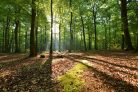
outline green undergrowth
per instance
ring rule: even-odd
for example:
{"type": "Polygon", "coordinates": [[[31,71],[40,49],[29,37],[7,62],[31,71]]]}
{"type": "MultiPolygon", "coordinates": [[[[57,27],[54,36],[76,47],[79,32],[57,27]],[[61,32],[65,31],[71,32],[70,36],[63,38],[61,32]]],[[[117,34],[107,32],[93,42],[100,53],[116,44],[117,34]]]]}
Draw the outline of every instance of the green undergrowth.
{"type": "Polygon", "coordinates": [[[4,65],[5,64],[0,64],[0,68],[2,68],[4,65]]]}
{"type": "Polygon", "coordinates": [[[84,70],[88,68],[84,65],[79,63],[79,64],[76,65],[70,70],[65,74],[61,76],[60,75],[57,79],[59,80],[57,81],[61,81],[60,82],[63,87],[63,90],[61,91],[66,92],[79,92],[79,88],[80,90],[84,83],[84,80],[80,78],[81,75],[84,70]]]}

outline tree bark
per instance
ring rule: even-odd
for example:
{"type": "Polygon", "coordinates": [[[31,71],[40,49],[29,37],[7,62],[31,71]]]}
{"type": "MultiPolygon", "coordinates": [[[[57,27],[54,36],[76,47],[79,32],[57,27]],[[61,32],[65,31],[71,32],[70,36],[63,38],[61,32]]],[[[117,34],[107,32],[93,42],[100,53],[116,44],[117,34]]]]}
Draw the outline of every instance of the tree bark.
{"type": "Polygon", "coordinates": [[[10,23],[10,19],[7,15],[6,25],[5,32],[5,43],[4,48],[5,46],[5,51],[3,52],[7,52],[5,53],[9,52],[9,29],[10,23]]]}
{"type": "MultiPolygon", "coordinates": [[[[35,40],[36,41],[36,47],[35,47],[36,48],[36,56],[38,51],[38,18],[37,18],[37,20],[36,20],[36,25],[35,25],[35,37],[37,37],[35,39],[37,39],[35,40]]],[[[38,17],[38,16],[37,16],[38,17]]]]}
{"type": "Polygon", "coordinates": [[[47,48],[47,29],[45,25],[45,34],[44,38],[45,42],[44,40],[45,47],[45,51],[47,48]]]}
{"type": "Polygon", "coordinates": [[[3,40],[2,47],[2,52],[6,51],[5,50],[5,24],[3,20],[3,38],[2,36],[3,40]]]}
{"type": "Polygon", "coordinates": [[[72,7],[72,0],[70,0],[70,44],[69,51],[70,53],[73,47],[71,43],[73,43],[73,36],[72,23],[73,14],[71,9],[72,7]]]}
{"type": "Polygon", "coordinates": [[[124,38],[125,40],[124,35],[122,35],[122,42],[121,49],[124,50],[125,45],[124,40],[124,38]]]}
{"type": "Polygon", "coordinates": [[[51,0],[51,6],[50,4],[51,10],[51,36],[50,49],[49,57],[52,58],[53,50],[53,0],[51,0]]]}
{"type": "Polygon", "coordinates": [[[19,35],[18,37],[19,24],[19,20],[15,20],[15,32],[14,30],[15,37],[15,53],[18,53],[19,51],[19,44],[18,40],[20,39],[18,39],[19,35]]]}
{"type": "Polygon", "coordinates": [[[104,42],[105,40],[105,47],[104,45],[106,51],[108,47],[107,44],[107,31],[106,22],[105,20],[104,26],[105,30],[104,34],[105,38],[104,42]]]}
{"type": "MultiPolygon", "coordinates": [[[[15,53],[18,53],[20,51],[19,48],[19,28],[20,24],[19,17],[16,15],[15,20],[15,28],[14,33],[15,37],[14,35],[15,45],[15,53]]],[[[16,14],[19,14],[20,12],[20,10],[17,6],[15,13],[16,14]]]]}
{"type": "Polygon", "coordinates": [[[95,43],[94,47],[96,51],[98,49],[97,44],[97,30],[96,17],[97,17],[96,14],[97,13],[96,10],[96,6],[93,6],[93,16],[94,28],[95,41],[93,42],[95,43]]]}
{"type": "Polygon", "coordinates": [[[88,28],[88,34],[89,42],[88,40],[89,46],[89,50],[93,49],[92,48],[92,33],[89,27],[89,24],[87,30],[88,28]]]}
{"type": "Polygon", "coordinates": [[[87,51],[86,43],[85,34],[84,24],[83,17],[81,15],[81,19],[83,31],[83,35],[84,47],[85,51],[87,51]]]}
{"type": "Polygon", "coordinates": [[[59,22],[59,53],[61,50],[61,24],[59,22]]]}
{"type": "Polygon", "coordinates": [[[25,35],[25,52],[27,52],[28,44],[28,39],[27,41],[28,37],[28,32],[26,30],[25,35]]]}
{"type": "Polygon", "coordinates": [[[35,57],[37,55],[36,51],[36,47],[35,34],[35,29],[36,15],[36,9],[35,0],[32,0],[32,9],[31,22],[31,26],[30,39],[30,57],[35,57]]]}
{"type": "Polygon", "coordinates": [[[135,51],[138,52],[138,32],[137,34],[137,40],[136,47],[135,51]]]}
{"type": "Polygon", "coordinates": [[[130,35],[129,33],[128,26],[127,12],[127,4],[126,0],[121,0],[121,12],[122,24],[122,28],[124,32],[125,39],[126,47],[127,45],[126,50],[133,50],[133,48],[130,35]]]}
{"type": "Polygon", "coordinates": [[[110,20],[110,15],[108,21],[109,27],[108,31],[109,29],[109,34],[108,47],[110,51],[111,48],[111,30],[110,25],[111,27],[110,20]]]}

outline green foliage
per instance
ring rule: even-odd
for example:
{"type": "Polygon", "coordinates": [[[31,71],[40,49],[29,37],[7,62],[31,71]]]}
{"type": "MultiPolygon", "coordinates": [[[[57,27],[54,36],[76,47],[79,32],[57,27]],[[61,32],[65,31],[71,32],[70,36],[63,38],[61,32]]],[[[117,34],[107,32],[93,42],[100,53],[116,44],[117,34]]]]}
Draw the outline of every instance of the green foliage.
{"type": "MultiPolygon", "coordinates": [[[[82,16],[84,21],[84,27],[86,38],[86,42],[88,47],[89,41],[91,41],[92,49],[94,46],[94,22],[93,24],[94,17],[93,10],[96,14],[97,37],[98,41],[97,42],[100,48],[100,49],[104,49],[105,44],[110,44],[110,48],[115,49],[120,49],[116,47],[121,44],[120,43],[122,39],[121,25],[122,25],[121,21],[120,8],[119,2],[115,0],[71,0],[72,4],[70,8],[70,0],[53,0],[53,9],[54,15],[57,19],[54,20],[56,23],[61,25],[60,29],[61,37],[60,41],[61,47],[62,50],[67,49],[69,48],[69,44],[70,34],[69,30],[70,28],[70,11],[73,14],[72,21],[73,40],[74,50],[82,50],[84,47],[82,33],[82,25],[80,16],[82,16]],[[111,39],[111,41],[108,40],[111,39]]],[[[14,35],[12,35],[12,30],[14,33],[15,27],[15,20],[19,20],[20,22],[20,33],[19,31],[20,37],[19,37],[21,52],[25,51],[30,48],[29,47],[29,40],[31,24],[31,14],[32,0],[1,0],[0,7],[0,40],[1,44],[0,46],[1,48],[4,40],[3,35],[3,29],[5,33],[5,31],[7,19],[7,16],[10,20],[9,31],[10,36],[10,40],[14,40],[14,35]],[[25,39],[26,34],[26,30],[28,32],[27,35],[27,43],[25,39]],[[25,44],[27,44],[27,48],[25,48],[25,44]],[[18,12],[16,11],[19,10],[18,12]]],[[[45,50],[49,48],[50,30],[50,0],[37,0],[35,4],[36,4],[36,10],[37,14],[36,19],[37,24],[36,27],[38,27],[37,40],[38,38],[38,51],[40,51],[45,50]]],[[[138,11],[137,7],[138,3],[136,2],[129,2],[127,6],[128,10],[129,29],[130,33],[134,33],[134,35],[132,35],[132,39],[135,39],[137,35],[136,35],[138,28],[137,29],[138,21],[138,11]]],[[[14,41],[13,41],[11,49],[14,49],[15,45],[14,41]]],[[[135,40],[134,43],[136,43],[135,40]]],[[[109,49],[109,47],[106,48],[109,49]]],[[[14,50],[13,51],[10,52],[14,52],[14,50]]]]}

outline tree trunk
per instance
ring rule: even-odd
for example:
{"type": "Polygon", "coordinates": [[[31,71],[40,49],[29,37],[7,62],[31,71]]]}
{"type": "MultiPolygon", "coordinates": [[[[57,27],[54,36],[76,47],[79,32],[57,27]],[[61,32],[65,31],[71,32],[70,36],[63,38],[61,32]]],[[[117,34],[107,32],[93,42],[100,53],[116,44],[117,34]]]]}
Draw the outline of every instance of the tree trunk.
{"type": "MultiPolygon", "coordinates": [[[[15,37],[14,35],[15,45],[15,53],[16,53],[20,52],[19,47],[19,25],[20,27],[19,17],[17,17],[19,16],[15,17],[15,28],[14,33],[15,37]]],[[[19,14],[20,12],[20,10],[17,6],[15,13],[15,14],[19,14]]]]}
{"type": "Polygon", "coordinates": [[[25,52],[27,52],[28,44],[28,34],[26,29],[25,36],[25,52]]]}
{"type": "Polygon", "coordinates": [[[49,57],[52,58],[53,50],[53,0],[51,0],[51,36],[50,49],[49,57]]]}
{"type": "Polygon", "coordinates": [[[31,26],[30,39],[30,57],[35,57],[37,55],[36,50],[36,44],[35,37],[36,39],[35,34],[35,29],[36,15],[36,9],[35,0],[32,0],[32,11],[31,20],[32,18],[31,22],[31,26]]]}
{"type": "Polygon", "coordinates": [[[122,42],[121,49],[124,50],[124,46],[125,44],[124,41],[125,43],[124,39],[125,39],[123,34],[122,36],[122,42]]]}
{"type": "Polygon", "coordinates": [[[122,28],[124,32],[125,39],[126,47],[127,45],[126,50],[133,50],[133,48],[130,35],[129,33],[128,26],[127,12],[127,5],[126,0],[121,0],[121,12],[122,24],[122,28]]]}
{"type": "Polygon", "coordinates": [[[22,33],[21,30],[21,24],[19,22],[19,28],[18,32],[19,36],[18,35],[19,43],[18,41],[19,47],[18,45],[19,51],[20,53],[21,51],[21,47],[22,43],[21,34],[22,33]]]}
{"type": "Polygon", "coordinates": [[[2,47],[2,52],[5,52],[5,25],[3,20],[3,38],[2,36],[3,40],[2,47]]]}
{"type": "Polygon", "coordinates": [[[47,48],[47,29],[45,25],[45,37],[44,35],[45,39],[44,37],[45,41],[44,43],[45,45],[45,51],[47,48]]]}
{"type": "Polygon", "coordinates": [[[96,51],[98,49],[97,44],[97,30],[96,17],[96,13],[97,13],[95,9],[97,8],[94,6],[93,7],[93,16],[94,28],[95,41],[94,43],[96,44],[94,46],[96,51]]]}
{"type": "Polygon", "coordinates": [[[105,33],[104,32],[105,40],[105,47],[104,45],[106,51],[108,47],[107,44],[107,30],[106,23],[104,23],[105,33]]]}
{"type": "Polygon", "coordinates": [[[72,10],[72,0],[70,0],[70,45],[69,51],[70,53],[73,48],[72,44],[71,43],[73,43],[73,36],[72,23],[73,14],[71,8],[72,10]]]}
{"type": "Polygon", "coordinates": [[[137,42],[135,51],[138,52],[138,32],[137,35],[137,42]]]}
{"type": "Polygon", "coordinates": [[[84,47],[85,51],[87,51],[86,42],[85,35],[84,22],[82,17],[81,15],[81,19],[83,31],[83,35],[84,47]]]}
{"type": "Polygon", "coordinates": [[[35,39],[36,43],[36,54],[37,56],[38,48],[38,19],[37,17],[35,28],[35,35],[36,39],[35,37],[36,41],[35,39]]]}
{"type": "Polygon", "coordinates": [[[14,31],[12,29],[12,32],[10,40],[10,52],[13,53],[15,48],[14,47],[14,42],[15,44],[14,39],[14,31]]]}
{"type": "Polygon", "coordinates": [[[61,50],[61,24],[59,24],[59,53],[61,50]]]}
{"type": "Polygon", "coordinates": [[[7,52],[5,53],[9,52],[9,32],[10,20],[8,16],[7,17],[6,23],[5,34],[5,43],[4,48],[5,46],[5,51],[3,52],[7,52]]]}
{"type": "Polygon", "coordinates": [[[111,27],[110,20],[110,16],[108,21],[109,25],[109,30],[108,28],[109,32],[109,45],[108,43],[109,46],[108,47],[110,51],[111,47],[111,30],[110,25],[111,27]]]}
{"type": "Polygon", "coordinates": [[[18,37],[19,24],[19,20],[15,20],[15,32],[14,30],[15,38],[15,53],[18,53],[19,51],[19,41],[18,43],[19,37],[18,39],[19,35],[18,37]]]}
{"type": "Polygon", "coordinates": [[[93,49],[92,48],[92,33],[90,29],[89,30],[89,25],[88,27],[88,34],[89,42],[88,40],[89,46],[89,50],[93,49]]]}

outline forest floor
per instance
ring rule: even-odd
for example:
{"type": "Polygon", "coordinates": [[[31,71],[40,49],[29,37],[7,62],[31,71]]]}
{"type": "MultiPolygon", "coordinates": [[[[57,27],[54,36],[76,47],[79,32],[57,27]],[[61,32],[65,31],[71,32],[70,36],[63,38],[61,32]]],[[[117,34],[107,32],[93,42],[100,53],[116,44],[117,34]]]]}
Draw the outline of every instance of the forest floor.
{"type": "Polygon", "coordinates": [[[28,58],[28,55],[24,54],[5,54],[1,53],[0,56],[0,92],[138,92],[138,53],[124,52],[115,52],[93,51],[95,52],[62,53],[54,53],[53,58],[48,58],[48,53],[45,53],[45,58],[40,58],[40,55],[34,58],[28,58]]]}

